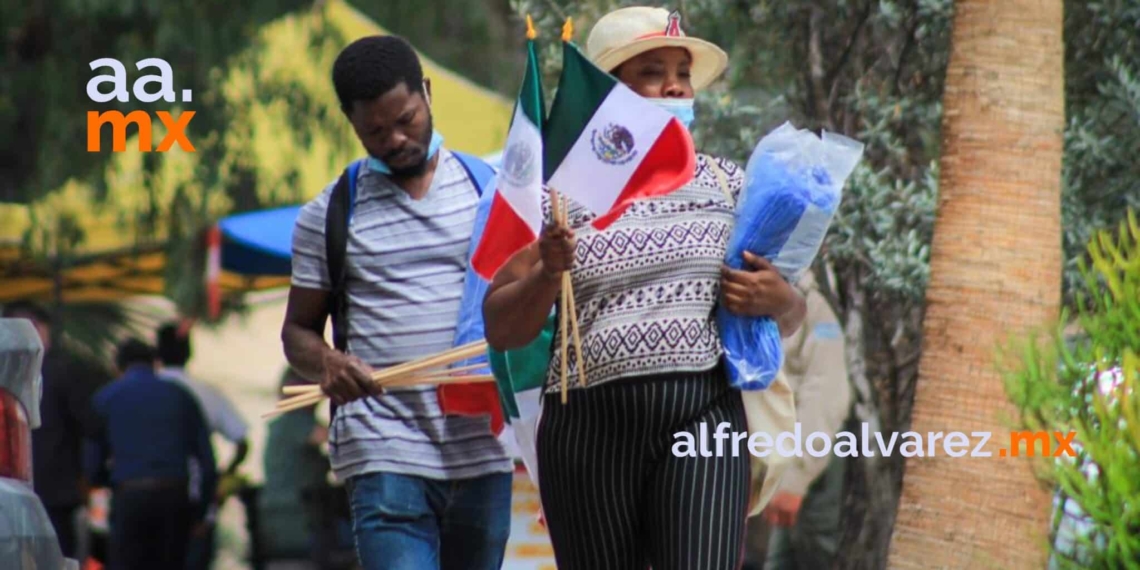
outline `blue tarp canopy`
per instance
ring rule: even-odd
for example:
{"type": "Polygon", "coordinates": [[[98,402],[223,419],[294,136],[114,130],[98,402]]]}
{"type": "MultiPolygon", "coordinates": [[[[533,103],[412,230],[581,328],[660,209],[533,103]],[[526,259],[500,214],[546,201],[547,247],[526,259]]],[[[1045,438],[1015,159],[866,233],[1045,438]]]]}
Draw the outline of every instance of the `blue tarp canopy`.
{"type": "Polygon", "coordinates": [[[293,228],[301,206],[290,206],[267,210],[248,212],[223,218],[218,224],[222,234],[221,264],[224,270],[244,275],[264,275],[287,276],[291,275],[291,248],[293,228]]]}
{"type": "MultiPolygon", "coordinates": [[[[247,276],[291,276],[291,254],[292,234],[301,206],[296,205],[231,215],[217,222],[222,235],[221,262],[223,270],[247,276]]],[[[493,168],[498,168],[501,160],[501,153],[483,157],[493,168]]]]}

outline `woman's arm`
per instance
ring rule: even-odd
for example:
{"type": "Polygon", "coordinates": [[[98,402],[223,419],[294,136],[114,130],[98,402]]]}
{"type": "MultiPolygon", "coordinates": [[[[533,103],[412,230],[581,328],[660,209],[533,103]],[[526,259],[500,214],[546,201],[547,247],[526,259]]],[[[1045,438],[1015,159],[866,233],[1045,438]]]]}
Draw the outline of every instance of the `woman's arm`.
{"type": "Polygon", "coordinates": [[[806,315],[806,299],[792,285],[788,283],[768,261],[745,251],[744,260],[753,270],[733,270],[727,267],[722,268],[721,295],[725,308],[736,315],[759,317],[764,316],[771,317],[776,321],[782,337],[791,336],[801,327],[806,315]]]}
{"type": "Polygon", "coordinates": [[[483,304],[486,341],[491,347],[499,351],[521,348],[537,338],[546,322],[551,308],[557,300],[562,280],[562,272],[569,270],[572,266],[575,245],[572,231],[562,227],[547,227],[538,241],[518,252],[495,274],[483,304]]]}

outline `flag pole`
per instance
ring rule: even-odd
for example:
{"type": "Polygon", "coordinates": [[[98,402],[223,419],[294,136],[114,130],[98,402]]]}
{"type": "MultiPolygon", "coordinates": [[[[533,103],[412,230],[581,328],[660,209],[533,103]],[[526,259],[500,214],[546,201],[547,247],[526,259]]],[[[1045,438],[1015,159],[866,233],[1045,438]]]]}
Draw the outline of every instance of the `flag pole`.
{"type": "MultiPolygon", "coordinates": [[[[569,273],[563,271],[560,290],[559,325],[559,335],[561,343],[560,355],[561,404],[566,405],[568,396],[567,343],[567,317],[568,291],[565,285],[569,273]]],[[[563,226],[563,220],[561,210],[561,199],[557,190],[552,187],[550,189],[551,215],[553,223],[559,226],[563,226]]]]}
{"type": "MultiPolygon", "coordinates": [[[[566,292],[567,300],[568,316],[572,332],[573,344],[576,357],[576,366],[578,374],[579,382],[582,387],[586,387],[585,362],[582,347],[576,310],[576,305],[572,279],[570,272],[564,272],[563,277],[563,286],[566,292]]],[[[568,207],[564,201],[560,207],[562,218],[561,222],[564,226],[568,226],[567,212],[568,207]]]]}
{"type": "MultiPolygon", "coordinates": [[[[567,344],[572,333],[573,343],[576,359],[579,382],[582,387],[586,386],[585,364],[583,355],[572,282],[571,272],[564,272],[562,277],[560,318],[561,354],[561,368],[562,400],[563,405],[567,402],[568,370],[568,349],[567,344]],[[568,335],[567,324],[567,318],[572,332],[568,335]]],[[[555,189],[551,188],[552,214],[555,223],[568,228],[567,206],[555,189]]],[[[563,25],[561,38],[564,43],[571,41],[573,36],[573,25],[572,18],[568,17],[563,25]]]]}

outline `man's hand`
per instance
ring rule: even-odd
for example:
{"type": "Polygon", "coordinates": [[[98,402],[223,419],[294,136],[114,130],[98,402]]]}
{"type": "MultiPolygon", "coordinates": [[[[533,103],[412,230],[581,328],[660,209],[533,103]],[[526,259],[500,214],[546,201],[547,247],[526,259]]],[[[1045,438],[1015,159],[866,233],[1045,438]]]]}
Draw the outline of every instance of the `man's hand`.
{"type": "Polygon", "coordinates": [[[557,225],[546,225],[539,239],[540,256],[544,276],[551,279],[560,278],[561,273],[572,268],[575,255],[576,241],[572,229],[557,225]]]}
{"type": "Polygon", "coordinates": [[[722,268],[721,293],[724,305],[732,313],[742,316],[779,318],[796,306],[797,296],[794,289],[767,260],[746,251],[743,255],[745,261],[753,270],[732,270],[726,266],[722,268]]]}
{"type": "Polygon", "coordinates": [[[774,526],[790,527],[794,526],[798,518],[798,513],[802,507],[803,497],[795,494],[784,492],[778,492],[773,497],[768,506],[764,509],[763,514],[765,521],[774,526]]]}
{"type": "Polygon", "coordinates": [[[335,403],[339,406],[352,401],[382,393],[382,388],[371,379],[373,369],[358,358],[354,356],[335,351],[327,351],[324,357],[324,376],[321,382],[321,389],[335,403]]]}

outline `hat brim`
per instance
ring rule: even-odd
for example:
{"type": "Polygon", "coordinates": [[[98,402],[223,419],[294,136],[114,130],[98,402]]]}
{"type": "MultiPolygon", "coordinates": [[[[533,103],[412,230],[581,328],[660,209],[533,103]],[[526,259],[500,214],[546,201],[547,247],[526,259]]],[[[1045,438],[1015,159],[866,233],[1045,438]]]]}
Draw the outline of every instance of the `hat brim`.
{"type": "Polygon", "coordinates": [[[608,73],[630,59],[652,50],[668,47],[677,47],[687,49],[692,56],[691,81],[694,90],[702,90],[717,80],[727,67],[728,59],[727,53],[711,42],[692,37],[682,36],[655,36],[637,40],[600,54],[593,63],[608,73]]]}

